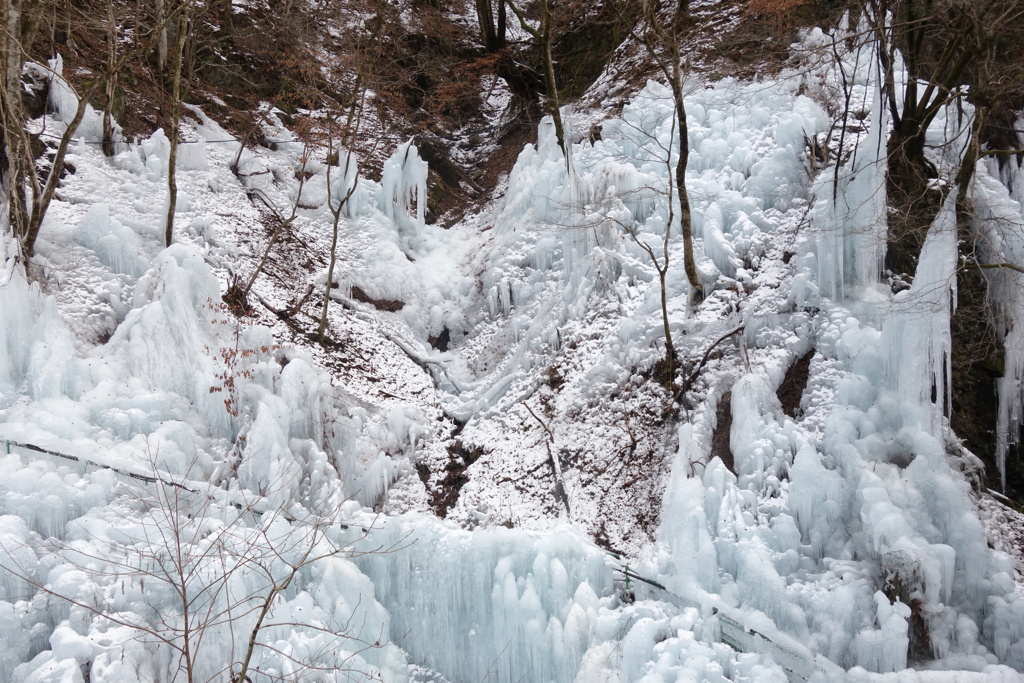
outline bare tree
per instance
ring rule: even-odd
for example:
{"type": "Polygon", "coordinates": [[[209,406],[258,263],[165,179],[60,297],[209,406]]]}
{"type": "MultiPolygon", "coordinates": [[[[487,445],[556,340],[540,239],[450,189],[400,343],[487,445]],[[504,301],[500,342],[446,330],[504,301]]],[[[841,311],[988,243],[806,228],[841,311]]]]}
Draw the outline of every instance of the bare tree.
{"type": "MultiPolygon", "coordinates": [[[[72,139],[86,113],[90,101],[124,65],[149,49],[152,38],[134,45],[109,62],[102,73],[87,81],[77,90],[57,74],[51,74],[51,79],[58,79],[76,96],[78,104],[71,120],[67,122],[47,171],[41,179],[37,171],[25,125],[25,113],[21,98],[21,75],[25,57],[25,48],[34,38],[34,29],[27,30],[34,22],[24,20],[20,0],[6,0],[0,6],[7,11],[7,29],[4,44],[4,82],[0,92],[0,114],[7,155],[7,171],[3,178],[9,223],[20,244],[22,259],[26,262],[31,258],[45,215],[54,196],[63,172],[65,159],[72,139]]],[[[184,0],[172,8],[157,29],[178,17],[190,0],[184,0]]]]}
{"type": "Polygon", "coordinates": [[[339,540],[347,526],[332,512],[323,517],[309,514],[300,517],[267,507],[262,498],[241,496],[216,487],[162,476],[150,486],[133,486],[122,501],[123,517],[108,521],[120,543],[102,539],[73,545],[56,552],[64,566],[81,573],[96,590],[121,594],[116,597],[71,595],[29,566],[20,565],[18,548],[2,548],[3,570],[39,592],[92,615],[101,622],[129,629],[150,646],[147,654],[169,663],[171,678],[192,683],[225,679],[235,683],[247,682],[262,655],[278,656],[297,671],[342,670],[356,654],[388,644],[386,633],[362,634],[356,622],[339,623],[324,615],[300,624],[274,615],[293,587],[314,565],[338,558],[350,559],[370,553],[396,551],[399,545],[356,550],[356,543],[365,546],[370,527],[350,541],[339,540]],[[277,647],[267,631],[282,627],[324,636],[324,648],[297,655],[277,647]],[[161,649],[171,656],[160,658],[161,649]]]}
{"type": "Polygon", "coordinates": [[[475,4],[484,47],[489,52],[495,52],[502,49],[506,46],[506,6],[504,0],[498,0],[496,11],[493,0],[475,0],[475,4]]]}
{"type": "MultiPolygon", "coordinates": [[[[243,282],[238,276],[234,275],[223,298],[225,302],[234,307],[238,313],[250,313],[249,295],[258,278],[270,260],[271,253],[280,238],[293,224],[300,208],[306,181],[309,175],[307,168],[315,145],[306,126],[304,132],[300,136],[303,140],[303,150],[299,160],[300,165],[295,174],[298,181],[290,211],[287,216],[266,193],[259,189],[248,190],[252,199],[258,198],[271,213],[272,217],[273,230],[256,266],[243,282]]],[[[239,150],[231,166],[236,175],[240,177],[239,165],[246,143],[244,138],[239,141],[239,150]]],[[[272,309],[279,315],[285,315],[279,311],[272,309]]]]}
{"type": "Polygon", "coordinates": [[[947,3],[921,3],[910,0],[867,0],[864,6],[884,72],[883,94],[893,123],[887,146],[887,189],[890,204],[897,211],[890,220],[887,267],[896,272],[912,273],[925,235],[941,204],[941,193],[931,182],[939,173],[926,156],[925,137],[929,127],[948,104],[966,99],[974,103],[976,115],[967,154],[957,175],[962,209],[968,180],[972,175],[987,131],[987,118],[992,105],[1014,88],[1019,89],[1018,62],[1007,60],[1007,68],[996,68],[994,53],[1019,57],[1024,5],[1018,0],[996,0],[982,4],[958,0],[947,3]],[[896,88],[894,69],[901,57],[909,76],[903,89],[896,88]]]}
{"type": "Polygon", "coordinates": [[[167,174],[168,178],[168,206],[165,230],[165,246],[171,246],[173,239],[173,228],[177,197],[176,164],[179,132],[181,100],[182,59],[188,32],[191,9],[191,0],[185,0],[183,10],[178,19],[172,78],[173,78],[170,128],[170,147],[167,174]]]}
{"type": "Polygon", "coordinates": [[[38,180],[35,175],[30,142],[24,127],[25,113],[22,100],[22,72],[27,50],[34,40],[45,6],[43,2],[27,0],[1,0],[0,14],[4,31],[0,43],[2,50],[2,86],[0,90],[0,116],[3,131],[1,143],[6,147],[3,156],[6,163],[3,178],[9,222],[16,236],[23,239],[31,233],[33,218],[37,205],[38,180]],[[33,194],[31,202],[26,194],[26,186],[30,187],[33,194]]]}
{"type": "MultiPolygon", "coordinates": [[[[665,347],[665,355],[656,371],[659,380],[668,387],[673,384],[679,363],[678,354],[673,339],[669,318],[667,279],[671,263],[671,242],[675,200],[678,192],[675,176],[676,167],[672,162],[672,150],[662,144],[656,136],[636,125],[637,141],[648,154],[665,165],[665,187],[659,187],[649,184],[626,193],[615,195],[604,195],[596,205],[587,206],[590,216],[597,216],[600,222],[610,222],[627,235],[649,258],[657,275],[659,288],[662,328],[665,347]],[[665,202],[666,216],[664,230],[658,242],[653,241],[636,219],[631,217],[627,221],[620,217],[623,213],[617,209],[626,201],[641,201],[658,198],[665,202]]],[[[576,228],[594,228],[597,224],[588,222],[576,228]]],[[[677,121],[673,117],[672,130],[674,136],[677,121]]]]}
{"type": "Polygon", "coordinates": [[[340,180],[341,195],[336,198],[332,187],[330,165],[327,172],[328,208],[332,215],[332,240],[322,308],[316,338],[323,344],[326,338],[329,305],[334,273],[340,220],[347,207],[348,202],[358,185],[359,173],[354,154],[355,140],[361,118],[363,94],[360,84],[361,79],[357,78],[355,87],[340,145],[338,150],[330,149],[330,156],[337,154],[340,162],[340,154],[344,151],[345,161],[340,180]],[[355,119],[358,110],[360,119],[355,119]],[[350,172],[352,177],[349,182],[350,172]]]}
{"type": "Polygon", "coordinates": [[[102,149],[104,154],[109,157],[114,155],[115,151],[113,141],[113,111],[118,80],[116,72],[111,71],[111,68],[116,61],[118,44],[117,35],[117,22],[115,17],[114,4],[113,0],[108,0],[106,21],[107,27],[107,68],[109,75],[105,83],[106,104],[103,115],[102,149]]]}
{"type": "MultiPolygon", "coordinates": [[[[692,216],[686,185],[686,170],[689,154],[689,148],[684,95],[684,82],[685,66],[682,53],[682,40],[686,33],[690,18],[687,0],[679,0],[669,20],[662,19],[658,0],[644,0],[643,21],[633,35],[646,49],[668,82],[675,106],[678,153],[674,170],[674,187],[679,203],[679,222],[684,244],[684,269],[691,289],[699,295],[703,295],[703,286],[697,273],[693,242],[692,216]]],[[[670,205],[669,230],[673,221],[671,195],[673,188],[670,180],[670,205]]]]}
{"type": "Polygon", "coordinates": [[[537,42],[541,51],[544,73],[545,99],[546,110],[553,120],[557,143],[562,151],[568,169],[569,157],[561,114],[554,60],[552,53],[552,45],[553,37],[551,12],[549,7],[548,0],[540,0],[540,16],[538,28],[534,28],[529,22],[524,11],[511,0],[505,0],[518,19],[522,29],[531,35],[537,42]]]}
{"type": "MultiPolygon", "coordinates": [[[[671,163],[671,155],[669,150],[665,150],[664,160],[668,171],[667,178],[667,200],[668,214],[661,246],[661,259],[654,248],[639,236],[635,222],[625,227],[628,234],[649,256],[658,276],[663,330],[665,345],[665,375],[662,379],[665,384],[670,385],[674,382],[678,361],[678,357],[672,337],[668,313],[667,278],[670,262],[670,254],[669,250],[674,207],[674,194],[680,194],[681,203],[685,203],[685,186],[677,186],[678,180],[674,184],[671,163]]],[[[685,252],[692,257],[692,242],[688,244],[684,241],[685,252]]],[[[677,171],[681,162],[677,162],[677,171]]]]}

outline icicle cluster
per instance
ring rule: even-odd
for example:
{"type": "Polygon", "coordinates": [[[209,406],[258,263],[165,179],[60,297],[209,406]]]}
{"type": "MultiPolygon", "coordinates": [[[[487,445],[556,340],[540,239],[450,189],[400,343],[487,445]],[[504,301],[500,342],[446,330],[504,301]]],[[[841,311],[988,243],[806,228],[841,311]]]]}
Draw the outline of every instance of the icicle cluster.
{"type": "Polygon", "coordinates": [[[381,185],[381,207],[385,215],[401,227],[408,229],[413,236],[418,236],[420,229],[424,226],[427,197],[426,186],[428,167],[427,163],[421,159],[412,139],[397,148],[392,156],[386,161],[382,170],[381,185]],[[415,206],[415,216],[409,215],[415,206]]]}

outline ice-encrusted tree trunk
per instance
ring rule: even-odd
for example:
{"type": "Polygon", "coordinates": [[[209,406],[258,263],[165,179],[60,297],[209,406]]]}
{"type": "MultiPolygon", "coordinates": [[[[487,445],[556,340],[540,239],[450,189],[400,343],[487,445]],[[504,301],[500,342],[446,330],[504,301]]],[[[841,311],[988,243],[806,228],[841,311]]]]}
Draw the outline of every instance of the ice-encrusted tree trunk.
{"type": "MultiPolygon", "coordinates": [[[[684,0],[679,0],[667,22],[662,18],[657,0],[644,0],[643,19],[634,35],[644,46],[668,82],[674,101],[676,120],[676,136],[678,151],[675,167],[670,175],[670,196],[672,192],[672,183],[679,202],[679,222],[684,248],[684,270],[692,292],[703,295],[703,285],[697,272],[693,236],[692,217],[686,184],[686,170],[689,154],[689,145],[683,84],[686,67],[683,60],[681,43],[690,23],[689,4],[684,0]]],[[[672,228],[668,225],[666,233],[672,228]]]]}
{"type": "Polygon", "coordinates": [[[178,23],[172,76],[173,80],[170,123],[170,148],[167,172],[168,182],[168,205],[165,230],[165,246],[171,246],[173,239],[173,229],[177,195],[176,165],[179,131],[181,98],[182,63],[190,16],[191,0],[186,0],[184,10],[178,19],[178,23]]]}
{"type": "Polygon", "coordinates": [[[974,178],[984,155],[1001,153],[992,142],[1000,138],[999,129],[1012,128],[1022,93],[1020,74],[1024,26],[1024,4],[1019,0],[994,0],[982,3],[953,0],[948,3],[922,3],[911,0],[868,0],[865,14],[883,71],[883,98],[893,125],[886,145],[887,241],[885,267],[897,274],[915,275],[927,231],[938,214],[946,192],[955,191],[958,242],[957,305],[950,321],[952,339],[952,393],[951,426],[970,448],[983,457],[1000,450],[1007,437],[988,406],[995,391],[993,369],[1004,365],[1001,311],[1008,302],[992,299],[1006,273],[1024,264],[1006,263],[984,225],[971,204],[974,178]],[[929,128],[946,113],[948,129],[961,123],[952,110],[973,114],[967,133],[949,141],[954,150],[930,150],[925,143],[929,128]],[[954,160],[959,156],[959,167],[936,167],[937,159],[954,160]],[[1003,122],[993,118],[1003,109],[1003,122]],[[903,80],[898,72],[901,66],[907,71],[903,80]]]}
{"type": "Polygon", "coordinates": [[[1006,184],[1012,189],[1015,158],[1021,151],[1016,109],[1024,95],[1024,84],[1019,77],[1021,60],[1024,56],[1024,6],[1019,2],[998,3],[1001,15],[981,17],[993,7],[973,4],[964,10],[972,15],[970,85],[964,97],[974,110],[955,181],[959,264],[957,271],[957,306],[951,320],[953,393],[952,427],[968,447],[986,462],[990,485],[1019,500],[1024,492],[1014,450],[1021,441],[1020,422],[1012,417],[1020,414],[1022,402],[1020,386],[1021,275],[1024,271],[1019,222],[993,219],[986,180],[976,177],[991,174],[984,158],[995,157],[1006,184]],[[993,410],[990,397],[997,396],[997,410],[993,410]]]}

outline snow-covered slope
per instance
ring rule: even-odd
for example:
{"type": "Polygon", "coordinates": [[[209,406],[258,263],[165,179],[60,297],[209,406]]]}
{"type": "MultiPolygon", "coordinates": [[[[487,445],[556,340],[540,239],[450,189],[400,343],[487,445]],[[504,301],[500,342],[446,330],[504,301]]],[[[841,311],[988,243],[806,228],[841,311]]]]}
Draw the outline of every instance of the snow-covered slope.
{"type": "MultiPolygon", "coordinates": [[[[0,293],[0,438],[7,447],[0,486],[1,680],[27,681],[230,680],[246,661],[251,680],[519,681],[1016,680],[1024,662],[1024,611],[1013,556],[990,548],[994,503],[971,488],[972,463],[943,416],[957,245],[951,199],[930,228],[913,286],[897,295],[878,281],[885,231],[885,115],[874,64],[866,50],[842,55],[864,116],[846,135],[840,172],[811,155],[812,142],[839,147],[826,106],[839,78],[834,62],[810,59],[772,79],[688,84],[689,192],[705,299],[696,302],[686,281],[677,222],[670,225],[667,257],[660,251],[672,205],[669,181],[677,148],[671,94],[650,82],[619,113],[565,111],[578,132],[601,120],[600,140],[575,132],[568,164],[545,121],[489,204],[448,230],[424,222],[426,171],[412,142],[397,147],[378,182],[361,177],[342,216],[327,345],[310,343],[324,293],[332,220],[327,202],[354,181],[297,141],[243,151],[196,109],[178,163],[177,244],[160,248],[168,144],[161,132],[106,159],[89,118],[27,278],[5,233],[0,293]],[[670,264],[665,287],[669,322],[682,364],[673,390],[656,381],[664,348],[660,281],[645,245],[670,264]],[[295,210],[251,292],[252,315],[237,318],[220,300],[225,290],[252,274],[277,223],[295,210]]],[[[997,223],[1019,215],[1024,176],[987,166],[971,192],[1008,254],[1021,248],[997,223]]],[[[932,130],[937,142],[956,138],[966,120],[950,116],[932,130]]],[[[832,38],[813,30],[800,46],[809,54],[832,38]]],[[[1019,420],[1019,405],[1009,401],[1004,421],[1019,420]]]]}

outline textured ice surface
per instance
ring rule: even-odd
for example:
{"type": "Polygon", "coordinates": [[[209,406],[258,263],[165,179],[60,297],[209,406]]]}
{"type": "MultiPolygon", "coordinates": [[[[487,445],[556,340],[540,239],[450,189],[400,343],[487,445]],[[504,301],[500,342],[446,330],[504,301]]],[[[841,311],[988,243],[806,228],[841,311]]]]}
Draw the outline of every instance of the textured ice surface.
{"type": "MultiPolygon", "coordinates": [[[[834,166],[815,167],[807,146],[831,129],[822,96],[838,86],[837,68],[818,64],[754,84],[727,79],[688,92],[689,190],[699,272],[711,295],[696,309],[683,273],[677,197],[668,195],[677,143],[670,91],[650,82],[604,124],[600,141],[576,141],[567,165],[546,119],[511,171],[503,198],[450,231],[425,223],[427,168],[410,140],[386,161],[381,182],[327,174],[325,160],[301,160],[292,145],[272,152],[197,144],[179,157],[183,189],[179,243],[162,250],[159,233],[169,141],[159,132],[108,160],[84,144],[72,150],[77,166],[41,235],[39,266],[48,291],[24,277],[8,233],[0,237],[0,436],[76,455],[77,464],[17,448],[0,456],[0,562],[10,570],[0,575],[0,679],[44,681],[110,681],[174,678],[185,617],[165,573],[167,531],[176,525],[201,609],[231,616],[212,623],[196,664],[204,677],[224,680],[254,622],[258,600],[307,549],[327,551],[367,533],[355,549],[388,552],[326,558],[301,571],[273,608],[255,662],[267,675],[316,679],[301,663],[330,668],[325,680],[371,677],[426,681],[782,681],[795,660],[823,680],[879,681],[1014,680],[1024,663],[1024,608],[1008,556],[989,550],[967,480],[948,463],[949,316],[957,263],[953,205],[945,204],[928,236],[912,288],[895,297],[877,282],[885,226],[884,137],[888,125],[873,54],[857,49],[841,55],[863,113],[834,166]],[[217,265],[252,247],[222,205],[256,223],[247,188],[284,205],[298,201],[294,229],[320,245],[331,226],[327,182],[334,197],[356,187],[342,219],[332,323],[354,331],[343,344],[388,347],[330,378],[307,352],[281,344],[266,327],[244,325],[222,310],[217,265]],[[618,511],[597,510],[572,459],[581,443],[621,458],[630,434],[607,423],[573,427],[573,414],[613,405],[624,385],[638,385],[661,353],[660,287],[647,245],[659,255],[667,230],[671,265],[666,282],[670,324],[689,363],[730,330],[695,386],[703,393],[671,407],[682,419],[663,439],[665,485],[658,526],[614,561],[581,530],[601,513],[614,532],[618,511]],[[442,409],[495,451],[487,456],[534,467],[530,477],[472,467],[448,522],[430,516],[413,467],[437,442],[442,409]],[[520,404],[548,396],[557,472],[571,505],[544,507],[520,488],[547,473],[544,435],[520,404]],[[776,394],[790,364],[813,349],[810,376],[797,413],[786,414],[776,394]],[[171,504],[177,488],[154,486],[97,465],[207,487],[171,504]],[[368,509],[393,506],[388,488],[404,481],[412,513],[375,518],[368,509]],[[553,361],[570,358],[577,394],[554,395],[553,361]],[[927,631],[926,665],[940,670],[906,671],[909,643],[927,631]],[[625,583],[612,566],[624,562],[667,588],[625,583]],[[339,516],[314,543],[308,521],[319,514],[339,516]],[[373,383],[384,385],[390,404],[369,399],[373,383]],[[716,430],[730,463],[711,455],[716,430]],[[311,174],[302,188],[292,181],[297,169],[311,174]],[[430,347],[447,331],[449,352],[430,347]]],[[[1021,174],[986,165],[971,191],[995,258],[1020,263],[1021,174]]],[[[1024,354],[1015,273],[996,279],[1009,371],[1000,386],[1002,426],[1019,425],[1024,354]]],[[[55,78],[52,121],[65,121],[77,103],[55,78]]],[[[227,135],[198,112],[194,134],[210,141],[227,135]]],[[[931,138],[956,137],[954,117],[941,117],[931,138]]],[[[807,47],[833,40],[820,31],[805,35],[807,47]]],[[[89,140],[99,119],[92,112],[80,132],[89,140]]],[[[657,502],[621,499],[623,509],[657,502]]]]}

